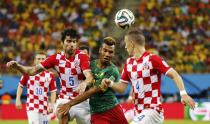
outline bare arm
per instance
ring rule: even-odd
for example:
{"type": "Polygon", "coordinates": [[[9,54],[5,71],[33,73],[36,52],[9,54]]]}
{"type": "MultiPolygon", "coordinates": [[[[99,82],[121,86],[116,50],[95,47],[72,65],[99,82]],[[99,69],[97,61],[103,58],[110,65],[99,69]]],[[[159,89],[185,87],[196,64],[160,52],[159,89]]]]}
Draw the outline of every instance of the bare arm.
{"type": "Polygon", "coordinates": [[[90,89],[82,94],[78,96],[74,99],[67,103],[60,106],[58,112],[59,115],[66,115],[69,111],[69,110],[71,107],[84,101],[94,94],[101,91],[101,89],[97,87],[94,87],[90,89]]]}
{"type": "Polygon", "coordinates": [[[121,82],[115,83],[112,81],[108,79],[103,79],[102,81],[101,90],[102,88],[104,92],[108,87],[110,87],[116,92],[120,93],[124,93],[127,88],[128,84],[126,83],[121,82]]]}
{"type": "Polygon", "coordinates": [[[84,74],[86,78],[84,82],[88,85],[91,84],[92,80],[93,82],[93,77],[91,71],[84,71],[83,74],[84,74]]]}
{"type": "Polygon", "coordinates": [[[39,73],[45,70],[39,65],[33,66],[24,66],[19,64],[15,61],[11,61],[7,63],[7,67],[15,69],[19,71],[23,74],[34,75],[39,73]]]}
{"type": "Polygon", "coordinates": [[[91,84],[92,80],[93,82],[93,77],[91,71],[89,70],[85,71],[82,73],[84,74],[86,79],[81,83],[80,83],[78,88],[77,91],[80,95],[81,94],[84,93],[85,89],[86,89],[87,85],[91,84]]]}
{"type": "Polygon", "coordinates": [[[51,103],[54,104],[55,104],[56,100],[56,91],[52,91],[51,94],[51,103]]]}
{"type": "Polygon", "coordinates": [[[174,69],[171,69],[167,74],[167,76],[174,80],[174,81],[179,89],[181,91],[185,90],[185,89],[182,78],[181,77],[174,69]]]}
{"type": "Polygon", "coordinates": [[[49,113],[52,113],[53,111],[54,106],[56,101],[56,89],[55,91],[51,91],[51,95],[50,93],[51,97],[50,95],[51,99],[50,97],[50,102],[47,108],[49,113]]]}
{"type": "Polygon", "coordinates": [[[128,84],[126,83],[120,82],[118,83],[114,83],[111,88],[115,91],[119,93],[124,93],[127,88],[128,84]]]}
{"type": "Polygon", "coordinates": [[[181,99],[182,103],[190,106],[191,109],[194,109],[195,107],[195,103],[193,99],[189,96],[188,95],[185,90],[184,84],[182,79],[180,75],[173,69],[172,69],[167,73],[167,77],[168,76],[172,79],[173,79],[180,91],[181,99]]]}
{"type": "Polygon", "coordinates": [[[92,88],[87,91],[86,91],[82,94],[78,96],[73,100],[70,102],[70,105],[73,106],[82,102],[89,98],[91,98],[89,97],[96,93],[101,91],[101,89],[97,87],[94,87],[92,88]]]}
{"type": "Polygon", "coordinates": [[[23,87],[19,84],[17,89],[16,96],[16,107],[17,109],[21,109],[22,107],[22,106],[21,103],[22,105],[21,101],[21,97],[23,89],[23,87]]]}

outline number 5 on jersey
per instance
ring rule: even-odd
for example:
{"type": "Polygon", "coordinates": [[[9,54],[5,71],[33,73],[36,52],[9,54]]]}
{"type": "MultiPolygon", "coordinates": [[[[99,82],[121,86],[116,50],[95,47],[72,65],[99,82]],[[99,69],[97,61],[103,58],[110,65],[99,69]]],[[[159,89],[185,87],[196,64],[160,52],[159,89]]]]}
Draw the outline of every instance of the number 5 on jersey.
{"type": "Polygon", "coordinates": [[[74,86],[75,81],[74,83],[74,77],[69,77],[69,84],[70,86],[74,86]]]}

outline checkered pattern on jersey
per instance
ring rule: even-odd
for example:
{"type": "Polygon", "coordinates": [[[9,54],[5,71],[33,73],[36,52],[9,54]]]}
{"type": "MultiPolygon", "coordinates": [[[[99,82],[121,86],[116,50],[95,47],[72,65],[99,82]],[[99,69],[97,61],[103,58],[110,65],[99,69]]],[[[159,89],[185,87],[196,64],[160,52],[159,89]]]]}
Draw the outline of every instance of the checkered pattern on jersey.
{"type": "Polygon", "coordinates": [[[79,56],[79,55],[84,53],[79,52],[81,53],[76,54],[74,60],[65,59],[67,58],[64,56],[64,52],[62,52],[56,55],[56,60],[58,60],[58,62],[56,66],[55,64],[55,69],[59,72],[61,87],[60,93],[59,97],[65,99],[73,99],[79,94],[76,91],[76,89],[81,81],[84,80],[84,76],[81,69],[80,64],[81,62],[79,56]]]}
{"type": "MultiPolygon", "coordinates": [[[[29,76],[29,78],[27,84],[27,102],[26,106],[27,110],[32,110],[40,113],[47,114],[48,97],[49,85],[51,85],[50,82],[52,77],[52,73],[45,71],[41,72],[41,73],[34,76],[29,76]]],[[[54,90],[56,90],[55,88],[54,90]]],[[[54,76],[53,77],[54,79],[54,76]]]]}
{"type": "Polygon", "coordinates": [[[157,111],[161,112],[163,111],[162,106],[160,100],[160,80],[161,76],[154,68],[151,61],[149,59],[151,55],[150,54],[148,55],[142,57],[144,58],[137,60],[133,58],[129,58],[127,61],[127,70],[128,76],[129,76],[132,83],[132,85],[135,97],[135,107],[138,113],[140,113],[143,109],[148,108],[156,109],[157,111]]]}

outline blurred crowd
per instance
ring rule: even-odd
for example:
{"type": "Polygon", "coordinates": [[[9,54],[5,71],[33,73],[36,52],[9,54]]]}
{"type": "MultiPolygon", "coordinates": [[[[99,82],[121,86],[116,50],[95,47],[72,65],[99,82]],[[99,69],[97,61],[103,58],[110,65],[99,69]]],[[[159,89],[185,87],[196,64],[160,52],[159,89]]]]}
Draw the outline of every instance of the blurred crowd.
{"type": "Polygon", "coordinates": [[[105,36],[106,31],[105,27],[108,21],[108,16],[111,12],[113,8],[113,0],[1,0],[0,3],[0,63],[1,73],[7,72],[5,68],[5,63],[11,60],[16,60],[20,63],[26,65],[30,65],[32,61],[32,57],[35,51],[44,49],[47,50],[47,54],[50,55],[61,49],[60,32],[65,28],[72,27],[78,30],[78,31],[82,36],[80,40],[82,44],[86,44],[93,48],[97,47],[98,42],[100,42],[102,37],[105,36]]]}
{"type": "MultiPolygon", "coordinates": [[[[81,36],[81,43],[89,46],[93,51],[97,52],[96,48],[100,43],[101,39],[107,34],[108,30],[107,28],[110,16],[114,8],[114,0],[0,0],[0,67],[1,73],[8,73],[4,64],[10,60],[16,60],[20,63],[26,65],[32,64],[32,57],[35,51],[43,49],[47,50],[47,54],[50,55],[61,49],[60,32],[65,28],[72,27],[78,30],[81,36]]],[[[201,73],[210,72],[210,47],[210,0],[141,0],[139,6],[135,23],[144,31],[147,39],[147,47],[154,52],[158,53],[166,59],[169,64],[181,73],[201,73]]],[[[117,61],[121,62],[123,58],[117,57],[117,61]]],[[[122,51],[120,48],[117,53],[122,51]]],[[[118,62],[117,65],[121,65],[118,62]]]]}
{"type": "Polygon", "coordinates": [[[186,73],[201,73],[210,72],[210,11],[210,0],[141,0],[138,11],[139,11],[138,17],[136,21],[138,26],[142,29],[147,37],[148,46],[146,47],[153,49],[157,49],[160,55],[164,57],[172,67],[176,68],[179,72],[186,73]]]}

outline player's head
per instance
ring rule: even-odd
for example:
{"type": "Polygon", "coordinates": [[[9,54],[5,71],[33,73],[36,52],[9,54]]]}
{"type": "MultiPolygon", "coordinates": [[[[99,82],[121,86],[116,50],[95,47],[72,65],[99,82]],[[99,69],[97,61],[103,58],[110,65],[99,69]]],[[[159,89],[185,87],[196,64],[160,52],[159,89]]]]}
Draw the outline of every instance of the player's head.
{"type": "Polygon", "coordinates": [[[35,53],[34,59],[34,63],[35,65],[38,64],[46,59],[47,56],[45,52],[43,51],[39,51],[35,53]]]}
{"type": "Polygon", "coordinates": [[[115,51],[116,42],[114,38],[110,37],[105,37],[103,40],[103,42],[99,50],[99,58],[102,63],[109,63],[112,59],[114,57],[115,51]]]}
{"type": "Polygon", "coordinates": [[[76,49],[77,49],[78,45],[78,41],[80,37],[76,30],[74,29],[65,29],[61,34],[61,39],[63,43],[63,48],[67,54],[74,54],[76,49]]]}
{"type": "Polygon", "coordinates": [[[142,32],[140,31],[138,30],[140,29],[132,29],[130,30],[126,33],[126,34],[124,38],[125,46],[125,47],[127,50],[129,55],[133,55],[134,49],[136,47],[143,47],[144,49],[145,43],[145,38],[142,32]]]}
{"type": "Polygon", "coordinates": [[[89,55],[90,54],[90,50],[88,46],[84,45],[81,45],[79,48],[81,51],[89,55]]]}

